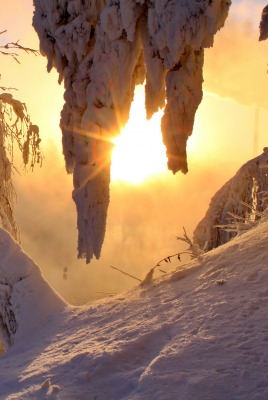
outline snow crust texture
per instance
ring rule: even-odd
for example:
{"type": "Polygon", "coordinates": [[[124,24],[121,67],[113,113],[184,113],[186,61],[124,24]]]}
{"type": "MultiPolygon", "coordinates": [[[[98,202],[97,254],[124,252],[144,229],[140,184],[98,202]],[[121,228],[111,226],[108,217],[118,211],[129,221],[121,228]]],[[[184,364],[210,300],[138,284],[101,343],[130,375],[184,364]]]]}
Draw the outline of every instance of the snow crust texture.
{"type": "Polygon", "coordinates": [[[202,72],[204,48],[212,46],[215,33],[223,26],[231,1],[227,0],[176,1],[172,0],[34,0],[35,9],[33,24],[39,36],[41,53],[48,58],[48,71],[55,67],[59,73],[59,81],[65,80],[65,103],[61,116],[61,126],[63,134],[63,148],[67,171],[74,175],[74,186],[73,197],[77,207],[78,217],[78,256],[86,258],[88,263],[93,256],[99,257],[104,238],[109,197],[110,167],[112,146],[112,138],[119,133],[121,127],[127,122],[134,92],[135,85],[145,82],[147,118],[149,118],[160,108],[165,107],[162,123],[163,141],[167,148],[168,166],[174,173],[178,171],[187,172],[186,143],[192,132],[195,112],[202,98],[202,72]]]}
{"type": "Polygon", "coordinates": [[[194,232],[194,241],[202,248],[209,250],[227,242],[238,233],[240,233],[250,228],[263,216],[267,213],[268,199],[268,148],[264,148],[263,154],[249,161],[240,168],[234,177],[227,182],[213,197],[207,212],[205,216],[197,226],[194,232]],[[235,230],[232,223],[233,218],[237,220],[235,230]],[[227,228],[222,230],[219,226],[227,228]]]}

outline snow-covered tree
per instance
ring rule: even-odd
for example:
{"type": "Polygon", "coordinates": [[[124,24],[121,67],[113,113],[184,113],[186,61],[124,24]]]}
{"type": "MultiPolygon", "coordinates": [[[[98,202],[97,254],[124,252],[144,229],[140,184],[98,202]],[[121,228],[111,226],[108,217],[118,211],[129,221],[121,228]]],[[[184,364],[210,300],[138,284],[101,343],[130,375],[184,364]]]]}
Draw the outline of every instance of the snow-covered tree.
{"type": "Polygon", "coordinates": [[[147,118],[149,118],[160,108],[165,107],[162,123],[163,141],[167,149],[168,167],[174,174],[178,171],[187,172],[186,142],[192,132],[195,113],[202,98],[202,75],[204,48],[212,46],[215,33],[223,26],[229,10],[230,0],[86,0],[34,0],[35,10],[33,20],[33,24],[39,36],[41,53],[48,58],[48,72],[54,67],[59,71],[59,81],[65,80],[65,103],[61,116],[61,126],[63,134],[63,148],[67,171],[73,174],[74,187],[73,196],[78,211],[78,257],[85,257],[88,263],[94,255],[99,258],[104,238],[109,197],[109,191],[112,138],[118,134],[123,125],[127,122],[134,92],[135,85],[145,82],[147,118]]]}
{"type": "Polygon", "coordinates": [[[9,93],[1,93],[0,96],[0,183],[0,225],[8,231],[17,241],[19,238],[19,234],[16,223],[13,216],[13,209],[15,196],[15,192],[12,183],[12,165],[14,145],[18,147],[22,154],[24,167],[30,166],[32,169],[34,164],[41,162],[42,158],[39,145],[40,143],[39,130],[37,126],[31,124],[30,119],[25,104],[17,100],[9,93]]]}
{"type": "MultiPolygon", "coordinates": [[[[32,124],[25,104],[18,100],[9,92],[15,88],[8,88],[0,86],[0,114],[0,226],[7,230],[17,241],[19,238],[19,232],[13,214],[13,209],[15,196],[15,192],[12,183],[12,174],[14,149],[17,148],[22,154],[24,168],[28,167],[33,168],[35,163],[41,163],[42,159],[40,144],[39,130],[37,126],[32,124]]],[[[17,42],[0,45],[0,56],[9,56],[19,63],[17,50],[22,50],[27,52],[36,53],[35,50],[22,46],[17,42]]],[[[0,34],[6,33],[3,30],[0,34]]]]}
{"type": "MultiPolygon", "coordinates": [[[[25,337],[44,320],[48,319],[47,311],[51,314],[55,310],[64,306],[64,302],[52,291],[42,277],[39,269],[34,263],[22,250],[18,244],[19,232],[13,214],[13,208],[15,196],[15,191],[12,184],[13,158],[15,152],[19,151],[22,156],[23,165],[25,169],[33,169],[34,165],[42,162],[42,154],[40,148],[39,128],[32,124],[25,104],[14,98],[11,92],[14,88],[0,86],[0,252],[1,256],[0,261],[0,344],[6,348],[20,338],[25,337]],[[35,327],[31,326],[34,322],[35,327]]],[[[8,56],[19,63],[19,50],[36,54],[35,50],[22,46],[17,42],[0,45],[0,56],[8,56]]]]}
{"type": "Polygon", "coordinates": [[[263,154],[249,161],[241,167],[234,177],[229,180],[213,197],[207,212],[205,216],[196,227],[194,234],[194,240],[202,249],[206,244],[206,249],[210,250],[218,246],[227,242],[238,233],[246,230],[253,226],[267,208],[268,178],[268,148],[264,148],[263,154]]]}

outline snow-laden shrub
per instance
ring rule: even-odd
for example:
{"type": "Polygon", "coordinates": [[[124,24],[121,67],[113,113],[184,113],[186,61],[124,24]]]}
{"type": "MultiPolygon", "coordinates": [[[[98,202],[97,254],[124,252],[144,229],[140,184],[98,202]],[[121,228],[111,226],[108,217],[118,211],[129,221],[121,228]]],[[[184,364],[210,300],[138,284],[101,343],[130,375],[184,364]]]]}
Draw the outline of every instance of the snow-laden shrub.
{"type": "Polygon", "coordinates": [[[227,242],[235,236],[255,226],[261,218],[265,216],[268,203],[268,199],[266,195],[268,191],[268,149],[266,146],[261,155],[249,161],[241,167],[234,177],[227,182],[213,197],[207,212],[205,216],[197,226],[194,232],[194,242],[198,244],[202,249],[207,241],[207,251],[227,242]]]}

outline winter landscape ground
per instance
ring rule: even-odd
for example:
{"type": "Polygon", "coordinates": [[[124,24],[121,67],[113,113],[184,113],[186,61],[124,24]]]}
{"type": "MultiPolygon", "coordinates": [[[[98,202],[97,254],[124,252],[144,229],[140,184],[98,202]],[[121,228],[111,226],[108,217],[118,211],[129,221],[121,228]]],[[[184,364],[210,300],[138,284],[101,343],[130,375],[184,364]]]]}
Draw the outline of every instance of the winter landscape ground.
{"type": "Polygon", "coordinates": [[[1,252],[1,270],[3,273],[7,260],[21,262],[28,271],[28,277],[14,284],[11,300],[18,303],[18,329],[14,337],[14,345],[1,357],[0,380],[0,400],[26,399],[133,400],[175,400],[264,400],[268,398],[268,324],[267,320],[268,298],[268,275],[267,262],[268,222],[264,220],[255,228],[197,259],[177,268],[145,287],[138,287],[117,296],[78,307],[72,307],[66,304],[46,286],[33,263],[19,248],[5,232],[1,232],[1,246],[8,250],[1,252]]]}

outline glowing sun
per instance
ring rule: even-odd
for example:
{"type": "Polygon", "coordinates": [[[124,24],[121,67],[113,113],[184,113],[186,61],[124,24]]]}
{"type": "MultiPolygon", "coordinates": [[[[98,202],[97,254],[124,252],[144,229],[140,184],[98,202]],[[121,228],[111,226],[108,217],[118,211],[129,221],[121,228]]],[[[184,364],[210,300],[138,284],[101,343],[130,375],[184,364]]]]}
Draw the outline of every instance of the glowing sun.
{"type": "Polygon", "coordinates": [[[112,181],[119,180],[135,184],[141,183],[145,180],[155,175],[163,172],[167,170],[167,165],[166,150],[161,137],[161,120],[163,113],[161,110],[148,121],[146,118],[144,94],[144,86],[139,86],[136,88],[134,100],[131,107],[129,120],[125,127],[118,138],[114,139],[115,147],[113,151],[112,158],[111,177],[112,181]]]}

